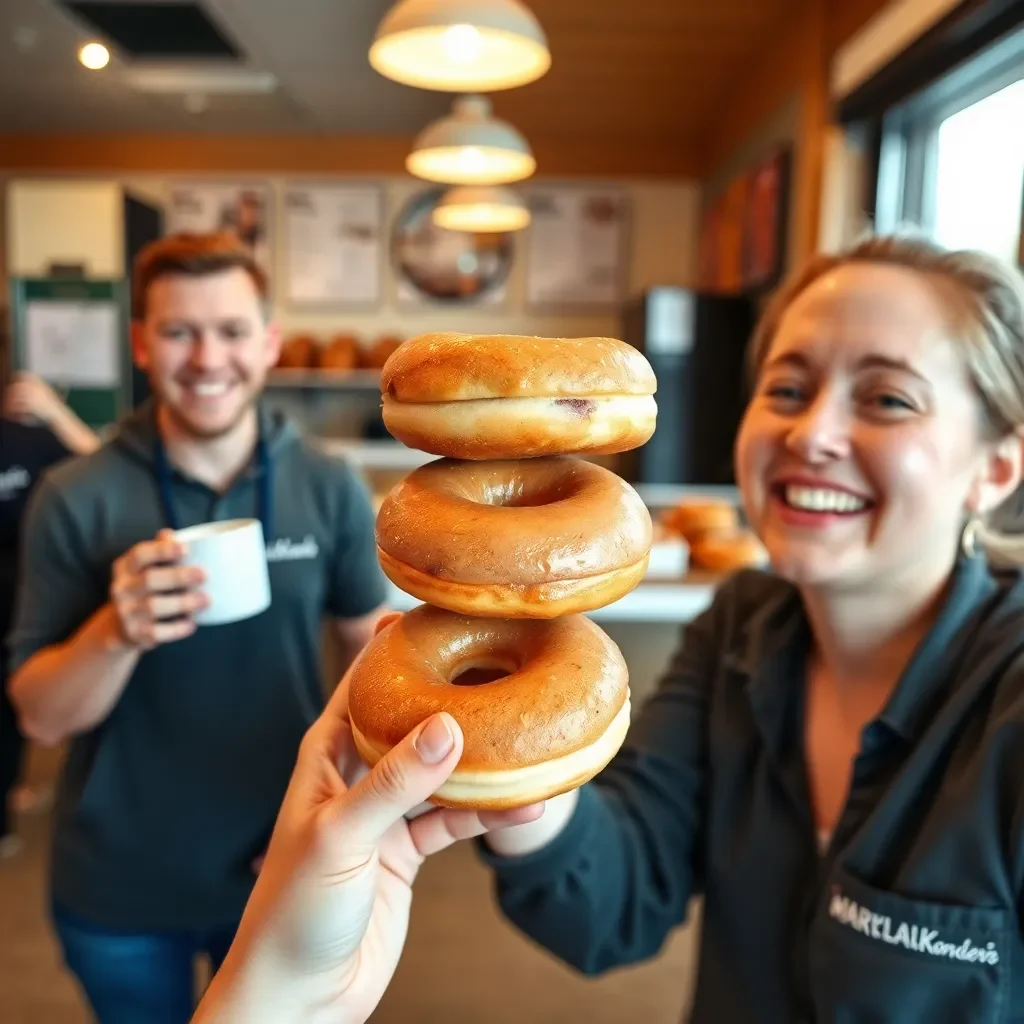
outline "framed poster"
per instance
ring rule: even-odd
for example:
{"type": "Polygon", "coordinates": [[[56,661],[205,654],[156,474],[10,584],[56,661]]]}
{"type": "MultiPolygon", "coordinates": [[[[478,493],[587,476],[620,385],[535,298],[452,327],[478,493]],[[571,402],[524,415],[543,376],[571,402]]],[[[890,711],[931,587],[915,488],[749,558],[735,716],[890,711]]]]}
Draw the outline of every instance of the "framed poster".
{"type": "Polygon", "coordinates": [[[719,243],[721,212],[721,202],[717,199],[708,203],[703,212],[701,222],[699,242],[698,288],[702,291],[713,291],[717,289],[719,260],[719,243]]]}
{"type": "Polygon", "coordinates": [[[445,188],[433,188],[413,195],[397,214],[392,228],[390,246],[396,281],[396,298],[401,305],[420,306],[432,304],[473,306],[491,308],[501,306],[507,297],[507,279],[514,259],[515,242],[509,233],[477,233],[449,230],[433,224],[432,213],[445,188]]]}
{"type": "Polygon", "coordinates": [[[165,218],[165,229],[168,234],[180,232],[196,232],[203,233],[221,231],[232,232],[249,249],[268,277],[272,276],[271,242],[272,196],[269,185],[254,183],[215,183],[179,181],[170,185],[165,218]]]}
{"type": "Polygon", "coordinates": [[[723,191],[712,200],[705,210],[701,225],[699,287],[704,291],[717,294],[736,294],[742,288],[742,243],[743,221],[746,203],[747,179],[742,175],[729,181],[723,191]]]}
{"type": "Polygon", "coordinates": [[[790,152],[788,148],[777,152],[753,168],[747,177],[746,195],[742,243],[742,282],[745,289],[773,287],[782,277],[785,261],[790,173],[790,152]]]}
{"type": "Polygon", "coordinates": [[[383,225],[383,188],[372,184],[338,183],[309,184],[291,183],[285,187],[283,236],[287,267],[284,293],[285,301],[292,305],[370,307],[378,305],[382,299],[383,225]]]}
{"type": "Polygon", "coordinates": [[[16,278],[11,281],[13,340],[10,368],[35,374],[50,384],[84,422],[99,430],[113,422],[131,407],[131,359],[129,337],[127,283],[122,280],[77,280],[57,278],[16,278]]]}
{"type": "Polygon", "coordinates": [[[532,220],[527,232],[527,267],[526,300],[528,307],[546,309],[563,307],[576,308],[617,306],[624,300],[628,282],[628,255],[630,204],[622,189],[578,186],[543,186],[530,189],[528,196],[532,220]]]}

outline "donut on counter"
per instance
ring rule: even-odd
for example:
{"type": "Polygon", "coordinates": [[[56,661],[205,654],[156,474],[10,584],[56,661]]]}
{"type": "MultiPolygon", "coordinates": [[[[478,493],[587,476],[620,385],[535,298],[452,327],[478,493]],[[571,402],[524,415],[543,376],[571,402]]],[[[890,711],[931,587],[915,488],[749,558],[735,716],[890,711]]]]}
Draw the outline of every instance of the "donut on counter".
{"type": "Polygon", "coordinates": [[[375,523],[379,562],[387,576],[402,590],[427,603],[466,615],[546,619],[600,608],[627,594],[641,581],[647,569],[652,537],[651,515],[635,490],[613,472],[576,457],[549,457],[537,459],[470,463],[441,459],[422,466],[403,479],[384,500],[375,523]]]}
{"type": "Polygon", "coordinates": [[[320,359],[321,369],[337,371],[348,371],[354,369],[358,365],[360,357],[360,345],[358,339],[352,335],[340,334],[333,337],[323,350],[320,359]]]}
{"type": "Polygon", "coordinates": [[[485,810],[511,808],[537,802],[578,787],[598,773],[619,749],[629,726],[630,710],[627,668],[617,647],[599,627],[581,615],[546,621],[475,619],[420,605],[381,631],[365,648],[350,675],[349,712],[354,741],[362,758],[371,766],[422,721],[438,711],[450,713],[464,734],[464,748],[457,769],[430,800],[437,805],[485,810]],[[492,679],[482,685],[461,685],[459,681],[482,677],[492,679]],[[401,698],[396,695],[395,681],[401,681],[401,698]]]}
{"type": "Polygon", "coordinates": [[[476,335],[432,332],[407,340],[387,361],[382,372],[383,419],[390,433],[409,447],[445,457],[468,460],[509,459],[573,453],[614,454],[637,448],[653,435],[656,419],[656,378],[648,361],[635,347],[611,338],[552,339],[509,335],[476,335]]]}
{"type": "Polygon", "coordinates": [[[735,505],[722,501],[694,501],[684,502],[665,513],[663,520],[665,526],[691,543],[699,539],[702,535],[718,531],[736,531],[739,527],[739,515],[735,505]]]}
{"type": "Polygon", "coordinates": [[[706,532],[690,543],[692,559],[695,565],[716,573],[731,573],[747,568],[761,568],[767,565],[768,561],[767,551],[753,532],[745,529],[706,532]]]}
{"type": "Polygon", "coordinates": [[[319,344],[311,335],[299,334],[288,338],[283,342],[277,364],[277,368],[288,369],[309,369],[317,366],[318,362],[319,344]]]}
{"type": "Polygon", "coordinates": [[[382,369],[392,354],[402,345],[403,339],[393,336],[383,336],[375,341],[373,345],[361,352],[361,365],[368,369],[382,369]]]}

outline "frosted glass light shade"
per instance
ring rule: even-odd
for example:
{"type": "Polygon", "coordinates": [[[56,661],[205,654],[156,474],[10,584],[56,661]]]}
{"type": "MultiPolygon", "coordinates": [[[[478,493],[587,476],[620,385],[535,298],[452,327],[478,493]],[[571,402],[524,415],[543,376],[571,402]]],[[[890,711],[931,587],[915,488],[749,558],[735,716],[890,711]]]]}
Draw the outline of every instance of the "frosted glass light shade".
{"type": "Polygon", "coordinates": [[[456,99],[451,114],[431,124],[418,136],[406,161],[406,169],[415,176],[430,181],[456,185],[502,184],[522,180],[531,176],[536,168],[536,161],[525,138],[510,125],[491,116],[490,104],[485,97],[469,96],[456,99]]]}
{"type": "Polygon", "coordinates": [[[531,218],[527,204],[511,189],[496,187],[474,187],[464,186],[450,189],[439,201],[432,214],[433,223],[445,229],[477,233],[486,232],[508,232],[520,230],[528,226],[531,218]]]}
{"type": "Polygon", "coordinates": [[[535,16],[519,0],[403,0],[390,10],[379,25],[369,52],[369,64],[382,75],[400,83],[424,89],[458,92],[486,92],[522,86],[539,78],[549,70],[551,59],[545,35],[535,16]]]}

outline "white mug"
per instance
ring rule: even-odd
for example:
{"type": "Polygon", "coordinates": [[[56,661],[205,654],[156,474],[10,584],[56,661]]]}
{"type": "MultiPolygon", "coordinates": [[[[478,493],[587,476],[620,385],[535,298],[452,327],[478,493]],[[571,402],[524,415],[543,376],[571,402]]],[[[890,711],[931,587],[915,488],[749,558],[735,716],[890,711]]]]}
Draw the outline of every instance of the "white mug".
{"type": "Polygon", "coordinates": [[[206,582],[199,588],[210,597],[209,604],[194,615],[197,625],[219,625],[238,621],[260,614],[270,606],[271,594],[265,542],[261,521],[254,519],[236,519],[206,523],[176,531],[175,538],[187,548],[181,564],[201,567],[206,572],[206,582]]]}

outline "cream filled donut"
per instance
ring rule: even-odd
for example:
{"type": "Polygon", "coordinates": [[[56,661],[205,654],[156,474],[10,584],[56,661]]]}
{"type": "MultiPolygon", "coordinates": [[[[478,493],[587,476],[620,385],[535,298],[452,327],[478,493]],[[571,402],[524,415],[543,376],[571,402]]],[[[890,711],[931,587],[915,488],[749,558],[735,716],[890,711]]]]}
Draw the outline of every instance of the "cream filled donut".
{"type": "Polygon", "coordinates": [[[652,537],[650,513],[634,489],[611,471],[574,457],[549,457],[521,461],[469,462],[438,460],[419,468],[401,481],[383,501],[376,520],[377,557],[385,573],[400,589],[423,601],[461,614],[507,618],[549,618],[601,608],[627,594],[642,580],[647,568],[652,537]]]}
{"type": "Polygon", "coordinates": [[[627,667],[617,647],[597,625],[581,615],[552,620],[487,620],[465,617],[422,604],[388,626],[371,641],[353,667],[350,678],[349,713],[354,740],[361,757],[371,766],[415,727],[435,713],[445,711],[457,721],[464,735],[464,748],[457,768],[431,800],[438,805],[484,810],[510,808],[540,801],[580,786],[600,771],[618,751],[628,730],[630,711],[627,667]],[[493,681],[463,683],[490,677],[493,681]]]}
{"type": "Polygon", "coordinates": [[[656,419],[656,378],[647,360],[637,349],[619,340],[607,338],[553,339],[522,336],[432,333],[407,340],[389,357],[382,370],[383,420],[390,433],[409,447],[445,457],[474,460],[522,458],[572,453],[611,454],[638,448],[653,435],[656,419]]]}

